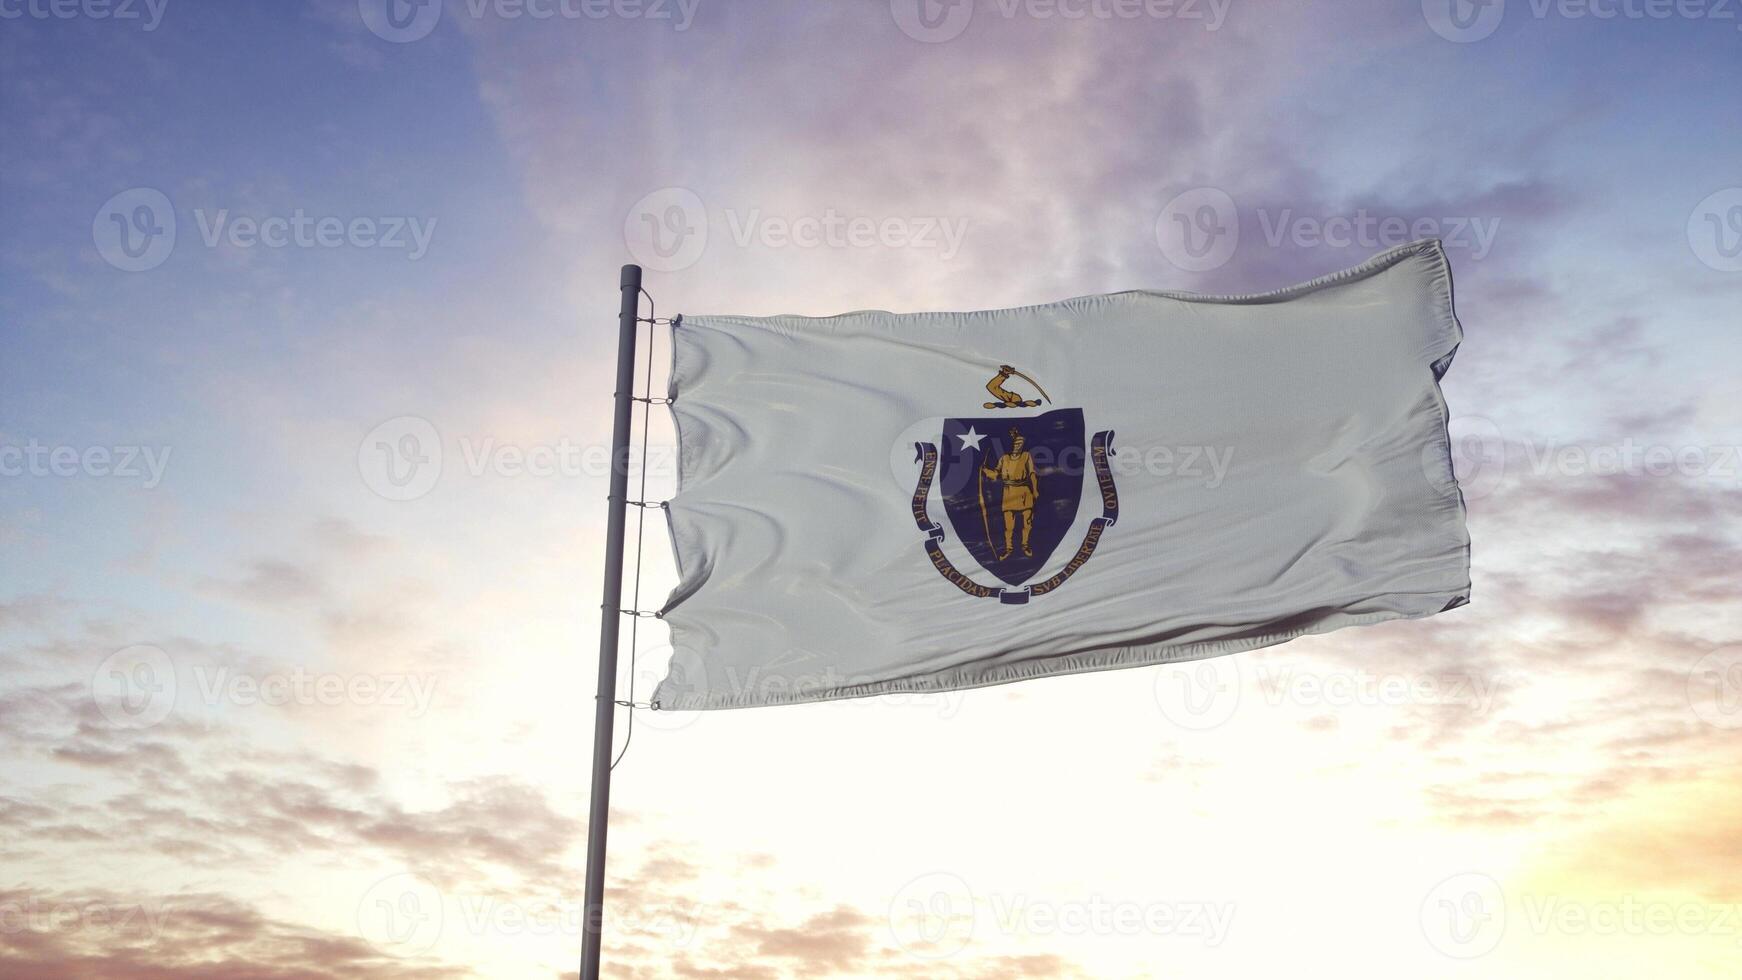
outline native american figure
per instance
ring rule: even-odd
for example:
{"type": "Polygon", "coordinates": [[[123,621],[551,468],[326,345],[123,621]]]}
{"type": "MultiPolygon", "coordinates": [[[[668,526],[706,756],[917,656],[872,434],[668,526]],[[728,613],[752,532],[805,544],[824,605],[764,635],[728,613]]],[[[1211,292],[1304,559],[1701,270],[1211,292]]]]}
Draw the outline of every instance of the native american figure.
{"type": "Polygon", "coordinates": [[[981,466],[981,476],[996,481],[1001,489],[1000,503],[1003,519],[1003,551],[996,556],[1001,562],[1012,554],[1015,529],[1020,516],[1022,553],[1032,557],[1030,542],[1034,516],[1034,508],[1039,496],[1038,475],[1024,438],[1014,426],[1009,431],[1012,442],[1010,451],[1004,454],[990,467],[981,466]]]}

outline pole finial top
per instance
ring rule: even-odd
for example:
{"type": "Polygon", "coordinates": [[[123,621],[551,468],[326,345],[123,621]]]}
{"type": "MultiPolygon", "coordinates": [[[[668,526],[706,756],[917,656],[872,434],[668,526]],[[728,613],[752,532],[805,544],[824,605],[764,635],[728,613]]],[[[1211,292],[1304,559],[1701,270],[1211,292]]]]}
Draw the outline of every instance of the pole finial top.
{"type": "Polygon", "coordinates": [[[642,268],[635,264],[627,264],[622,267],[620,277],[620,288],[640,288],[642,279],[642,268]]]}

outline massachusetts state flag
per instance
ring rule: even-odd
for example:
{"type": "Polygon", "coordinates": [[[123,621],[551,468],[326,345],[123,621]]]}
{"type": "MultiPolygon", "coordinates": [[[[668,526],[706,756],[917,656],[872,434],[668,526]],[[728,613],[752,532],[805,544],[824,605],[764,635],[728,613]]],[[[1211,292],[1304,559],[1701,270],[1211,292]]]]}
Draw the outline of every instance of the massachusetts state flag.
{"type": "Polygon", "coordinates": [[[685,316],[675,328],[671,394],[679,441],[679,490],[667,509],[681,580],[664,611],[675,654],[652,703],[663,710],[730,708],[973,687],[1041,676],[1206,658],[1354,625],[1431,615],[1469,601],[1469,544],[1462,497],[1451,467],[1445,403],[1438,385],[1461,340],[1444,250],[1433,240],[1401,246],[1345,272],[1276,292],[1238,297],[1133,291],[1000,311],[906,314],[866,311],[825,318],[685,316]]]}

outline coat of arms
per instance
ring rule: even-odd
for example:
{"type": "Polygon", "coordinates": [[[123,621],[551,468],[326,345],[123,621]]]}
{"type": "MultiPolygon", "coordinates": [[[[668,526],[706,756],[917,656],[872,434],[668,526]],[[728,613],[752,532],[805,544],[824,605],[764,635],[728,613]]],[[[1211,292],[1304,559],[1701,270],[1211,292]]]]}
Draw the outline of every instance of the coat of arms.
{"type": "Polygon", "coordinates": [[[939,443],[916,443],[916,461],[921,467],[912,507],[929,559],[944,577],[970,596],[995,597],[1006,603],[1022,603],[1058,588],[1090,559],[1105,529],[1117,521],[1118,499],[1108,463],[1113,431],[1101,431],[1088,438],[1082,409],[1056,408],[1036,414],[1014,414],[1052,402],[1038,382],[1005,364],[985,387],[997,399],[983,404],[997,416],[945,418],[939,443]],[[956,569],[941,547],[947,532],[929,517],[930,488],[934,480],[955,536],[975,562],[1010,588],[983,585],[956,569]],[[1076,521],[1086,476],[1092,469],[1101,500],[1102,515],[1091,520],[1077,552],[1050,576],[1030,582],[1048,566],[1076,521]],[[1014,376],[1032,385],[1039,397],[1027,398],[1004,387],[1014,376]]]}

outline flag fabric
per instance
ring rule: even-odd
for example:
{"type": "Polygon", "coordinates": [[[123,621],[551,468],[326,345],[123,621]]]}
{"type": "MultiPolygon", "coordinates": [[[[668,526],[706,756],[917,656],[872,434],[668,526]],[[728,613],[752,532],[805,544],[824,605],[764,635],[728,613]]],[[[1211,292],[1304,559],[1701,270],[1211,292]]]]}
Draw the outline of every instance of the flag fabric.
{"type": "Polygon", "coordinates": [[[673,661],[652,700],[656,709],[716,709],[967,688],[1042,676],[1206,658],[1359,624],[1424,617],[1469,601],[1469,544],[1462,496],[1452,470],[1441,379],[1461,341],[1448,262],[1438,240],[1399,246],[1344,272],[1271,293],[1231,297],[1137,290],[993,312],[899,314],[871,310],[830,317],[685,316],[674,328],[671,398],[678,435],[679,487],[667,510],[680,581],[662,614],[672,631],[673,661]]]}

